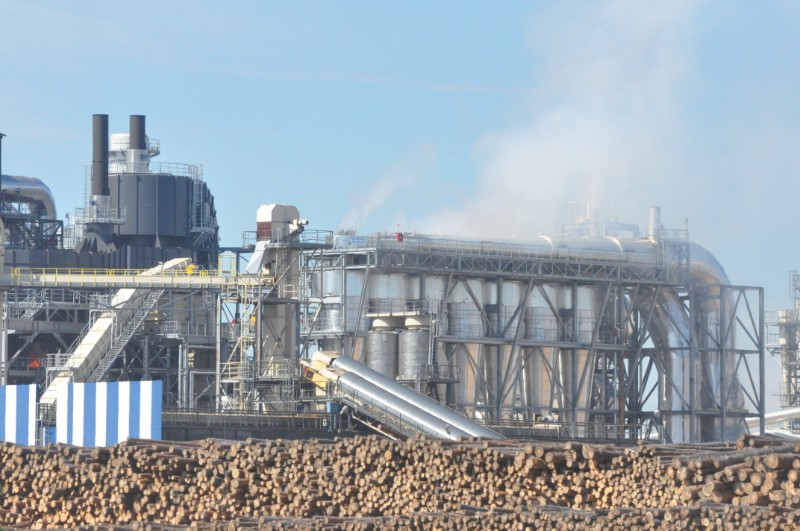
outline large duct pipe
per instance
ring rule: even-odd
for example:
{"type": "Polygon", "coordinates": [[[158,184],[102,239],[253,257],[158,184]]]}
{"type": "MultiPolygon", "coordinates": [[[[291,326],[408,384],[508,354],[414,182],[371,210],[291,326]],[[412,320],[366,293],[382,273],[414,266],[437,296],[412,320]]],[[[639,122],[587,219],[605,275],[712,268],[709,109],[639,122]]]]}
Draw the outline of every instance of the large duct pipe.
{"type": "Polygon", "coordinates": [[[92,170],[92,196],[106,196],[110,195],[108,181],[109,142],[108,123],[108,115],[102,114],[93,114],[93,147],[92,170]]]}
{"type": "Polygon", "coordinates": [[[656,290],[647,290],[640,301],[638,311],[643,312],[652,307],[654,313],[650,320],[648,331],[655,345],[661,352],[661,361],[663,365],[663,372],[660,376],[659,410],[664,412],[665,435],[670,442],[691,442],[693,434],[696,440],[698,435],[696,426],[692,434],[691,415],[684,413],[671,413],[689,411],[692,398],[692,375],[698,372],[691,366],[691,352],[689,319],[677,294],[673,289],[665,288],[656,290]]]}
{"type": "Polygon", "coordinates": [[[6,201],[11,202],[27,203],[31,206],[33,211],[37,213],[38,217],[48,219],[57,219],[57,213],[54,198],[49,188],[44,182],[37,178],[20,176],[2,175],[2,188],[6,201]]]}
{"type": "MultiPolygon", "coordinates": [[[[730,410],[745,410],[744,396],[738,379],[736,359],[730,353],[735,347],[735,338],[728,329],[734,306],[730,293],[722,291],[720,285],[729,285],[729,280],[723,268],[712,254],[704,248],[695,244],[689,244],[689,273],[690,281],[693,285],[698,317],[701,330],[697,332],[698,345],[701,350],[702,376],[699,389],[699,405],[704,409],[715,411],[720,407],[730,410]]],[[[703,418],[701,440],[708,441],[735,439],[745,431],[743,419],[734,417],[726,418],[724,425],[719,425],[720,417],[703,418]]]]}
{"type": "Polygon", "coordinates": [[[502,436],[490,429],[485,427],[426,397],[392,380],[362,364],[346,356],[340,356],[331,363],[332,368],[341,369],[365,379],[380,388],[387,393],[399,400],[399,404],[407,403],[424,411],[428,414],[447,424],[465,432],[471,436],[493,439],[503,438],[502,436]]]}

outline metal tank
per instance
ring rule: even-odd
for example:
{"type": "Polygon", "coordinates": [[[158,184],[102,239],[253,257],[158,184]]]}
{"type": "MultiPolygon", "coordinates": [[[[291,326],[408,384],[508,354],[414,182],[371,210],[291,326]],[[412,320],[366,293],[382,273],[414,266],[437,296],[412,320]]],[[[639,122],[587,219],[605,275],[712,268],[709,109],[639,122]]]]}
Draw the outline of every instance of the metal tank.
{"type": "Polygon", "coordinates": [[[402,330],[399,335],[399,354],[398,373],[399,379],[409,380],[417,378],[422,367],[429,364],[430,331],[426,329],[416,328],[402,330]]]}
{"type": "Polygon", "coordinates": [[[364,283],[365,273],[362,271],[348,271],[345,276],[345,299],[344,303],[345,307],[345,326],[348,331],[367,332],[369,328],[369,319],[366,315],[367,311],[366,303],[362,307],[362,294],[364,290],[364,283]]]}
{"type": "Polygon", "coordinates": [[[480,312],[473,303],[459,302],[447,303],[448,321],[448,327],[449,335],[456,337],[471,338],[479,338],[484,336],[484,326],[480,312]]]}
{"type": "Polygon", "coordinates": [[[398,333],[394,331],[382,330],[374,330],[367,334],[367,347],[366,365],[371,369],[391,379],[397,378],[398,372],[398,333]]]}

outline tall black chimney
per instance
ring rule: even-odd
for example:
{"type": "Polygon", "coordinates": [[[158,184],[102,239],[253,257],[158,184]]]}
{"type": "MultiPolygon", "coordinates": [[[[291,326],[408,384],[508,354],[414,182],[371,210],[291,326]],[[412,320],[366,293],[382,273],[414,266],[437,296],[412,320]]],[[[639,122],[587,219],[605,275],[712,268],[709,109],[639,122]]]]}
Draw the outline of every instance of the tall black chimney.
{"type": "Polygon", "coordinates": [[[145,115],[130,115],[130,141],[129,148],[139,150],[147,150],[145,130],[145,115]]]}
{"type": "Polygon", "coordinates": [[[110,196],[108,180],[109,148],[108,115],[102,114],[93,114],[93,147],[92,170],[92,196],[110,196]]]}

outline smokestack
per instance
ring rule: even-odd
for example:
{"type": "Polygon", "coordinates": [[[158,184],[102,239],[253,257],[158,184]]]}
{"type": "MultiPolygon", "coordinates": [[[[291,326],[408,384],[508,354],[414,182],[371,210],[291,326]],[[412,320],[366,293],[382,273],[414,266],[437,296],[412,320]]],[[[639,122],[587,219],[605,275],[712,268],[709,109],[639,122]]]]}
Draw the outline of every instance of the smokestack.
{"type": "Polygon", "coordinates": [[[145,129],[145,115],[130,115],[130,123],[129,146],[127,154],[127,171],[131,173],[149,173],[149,157],[145,129]]]}
{"type": "Polygon", "coordinates": [[[651,240],[655,241],[659,240],[662,227],[660,220],[660,207],[650,207],[648,211],[647,237],[651,240]]]}
{"type": "Polygon", "coordinates": [[[93,147],[92,170],[92,196],[110,196],[108,181],[109,145],[108,120],[108,115],[102,114],[93,114],[93,147]]]}
{"type": "Polygon", "coordinates": [[[145,119],[145,115],[130,115],[130,142],[129,149],[146,150],[145,119]]]}

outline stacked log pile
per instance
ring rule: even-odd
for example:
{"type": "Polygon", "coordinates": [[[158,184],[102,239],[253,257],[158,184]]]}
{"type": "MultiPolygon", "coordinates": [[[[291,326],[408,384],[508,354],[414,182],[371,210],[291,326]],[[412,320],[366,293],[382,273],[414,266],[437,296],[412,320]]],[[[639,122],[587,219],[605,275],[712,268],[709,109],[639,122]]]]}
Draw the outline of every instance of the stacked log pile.
{"type": "Polygon", "coordinates": [[[144,521],[155,530],[190,525],[214,528],[283,528],[289,524],[306,528],[355,529],[417,527],[450,528],[605,528],[620,526],[654,529],[800,527],[800,447],[770,438],[741,438],[736,443],[623,447],[576,443],[545,443],[517,441],[393,441],[366,436],[353,439],[290,441],[249,440],[245,442],[214,440],[184,443],[131,440],[110,448],[83,448],[61,445],[38,448],[0,444],[0,525],[36,528],[110,525],[139,529],[144,521]]]}

